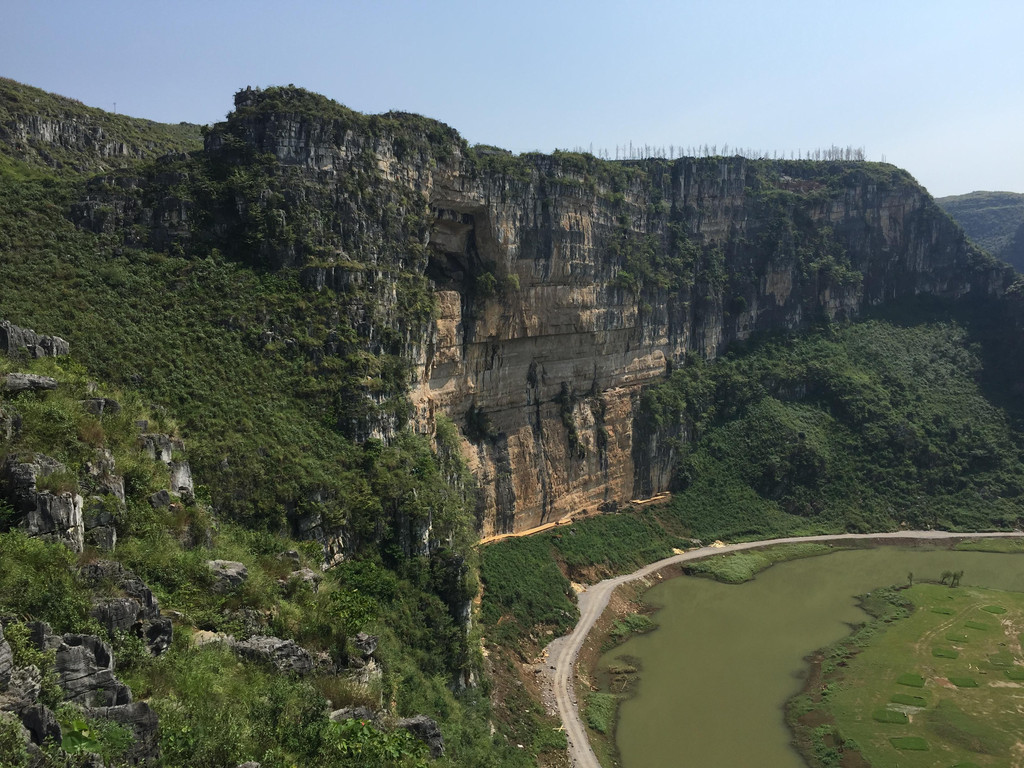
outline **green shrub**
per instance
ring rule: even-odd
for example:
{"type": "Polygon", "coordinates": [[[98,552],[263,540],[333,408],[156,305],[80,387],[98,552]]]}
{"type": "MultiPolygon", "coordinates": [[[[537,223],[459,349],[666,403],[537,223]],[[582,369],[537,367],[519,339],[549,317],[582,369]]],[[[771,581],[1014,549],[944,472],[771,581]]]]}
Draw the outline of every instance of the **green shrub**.
{"type": "Polygon", "coordinates": [[[19,531],[14,530],[0,535],[0,596],[0,613],[49,622],[57,632],[75,631],[85,621],[90,605],[89,599],[75,575],[76,557],[63,545],[29,537],[19,531]]]}
{"type": "Polygon", "coordinates": [[[610,645],[616,645],[622,642],[630,636],[636,634],[644,634],[656,630],[658,625],[647,615],[638,613],[633,613],[615,621],[609,631],[610,645]]]}
{"type": "Polygon", "coordinates": [[[896,683],[902,685],[917,688],[923,688],[925,684],[924,678],[920,675],[916,673],[904,673],[897,678],[896,683]]]}
{"type": "Polygon", "coordinates": [[[12,713],[0,712],[0,768],[26,768],[29,764],[29,758],[25,742],[22,735],[22,725],[18,717],[12,713]]]}
{"type": "Polygon", "coordinates": [[[599,733],[606,734],[610,733],[614,726],[618,701],[618,697],[613,694],[597,692],[592,692],[587,695],[586,702],[585,716],[588,726],[599,733]]]}
{"type": "Polygon", "coordinates": [[[952,684],[959,688],[974,688],[978,687],[978,683],[974,678],[961,676],[950,676],[949,679],[952,684]]]}

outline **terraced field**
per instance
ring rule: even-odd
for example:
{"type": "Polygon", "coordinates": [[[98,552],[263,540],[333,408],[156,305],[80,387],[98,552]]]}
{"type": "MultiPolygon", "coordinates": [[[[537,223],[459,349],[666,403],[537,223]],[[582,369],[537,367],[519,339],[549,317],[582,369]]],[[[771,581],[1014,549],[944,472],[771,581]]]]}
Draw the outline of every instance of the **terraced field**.
{"type": "Polygon", "coordinates": [[[1024,766],[1024,618],[1024,594],[973,587],[950,587],[934,584],[919,584],[902,593],[917,607],[908,618],[893,622],[886,631],[877,634],[868,647],[849,661],[841,681],[834,683],[826,696],[827,708],[834,714],[839,733],[857,743],[864,757],[876,768],[1024,766]]]}

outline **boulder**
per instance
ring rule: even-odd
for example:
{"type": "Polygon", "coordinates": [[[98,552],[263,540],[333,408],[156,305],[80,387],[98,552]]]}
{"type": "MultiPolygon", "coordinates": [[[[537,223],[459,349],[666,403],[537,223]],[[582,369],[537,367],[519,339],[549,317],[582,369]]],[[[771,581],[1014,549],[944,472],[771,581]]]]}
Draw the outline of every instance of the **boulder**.
{"type": "Polygon", "coordinates": [[[62,729],[53,711],[41,704],[34,704],[22,710],[19,714],[22,724],[29,733],[33,743],[42,746],[47,743],[60,745],[62,741],[62,729]]]}
{"type": "Polygon", "coordinates": [[[137,622],[133,629],[137,636],[144,640],[150,653],[155,656],[163,653],[169,648],[173,640],[173,623],[169,617],[160,617],[155,619],[137,622]]]}
{"type": "Polygon", "coordinates": [[[125,501],[124,481],[123,477],[117,474],[113,454],[107,449],[98,449],[94,458],[85,464],[88,475],[88,481],[92,493],[97,494],[99,499],[106,495],[113,496],[123,505],[125,501]]]}
{"type": "Polygon", "coordinates": [[[85,708],[85,714],[91,718],[100,718],[110,720],[128,728],[134,734],[134,743],[129,749],[124,758],[131,764],[146,763],[160,759],[158,716],[146,702],[133,702],[120,705],[85,708]]]}
{"type": "Polygon", "coordinates": [[[0,483],[4,488],[5,495],[16,513],[22,516],[18,526],[30,536],[40,536],[61,541],[75,552],[81,552],[84,547],[83,501],[79,494],[67,492],[57,494],[37,491],[37,483],[40,478],[67,471],[64,465],[42,454],[31,454],[24,456],[12,455],[7,458],[0,473],[0,483]]]}
{"type": "Polygon", "coordinates": [[[0,406],[0,441],[10,441],[20,433],[22,426],[22,419],[20,415],[14,411],[0,406]]]}
{"type": "Polygon", "coordinates": [[[0,321],[0,350],[9,356],[16,356],[24,352],[33,358],[64,356],[69,354],[69,343],[60,337],[37,334],[33,330],[16,326],[7,321],[0,321]]]}
{"type": "Polygon", "coordinates": [[[329,719],[333,722],[343,722],[350,719],[357,720],[370,721],[374,720],[375,715],[369,708],[361,707],[348,707],[332,711],[329,715],[329,719]]]}
{"type": "Polygon", "coordinates": [[[352,646],[361,654],[364,659],[370,658],[375,652],[378,646],[379,640],[377,636],[370,635],[364,632],[358,632],[351,640],[352,646]]]}
{"type": "Polygon", "coordinates": [[[27,623],[30,633],[30,640],[37,649],[43,651],[55,651],[60,645],[63,639],[58,635],[53,634],[51,626],[48,623],[40,621],[32,621],[27,623]]]}
{"type": "Polygon", "coordinates": [[[35,453],[22,455],[11,455],[7,457],[0,472],[0,481],[4,487],[6,497],[16,512],[26,513],[35,507],[35,498],[37,494],[37,479],[57,473],[66,472],[66,467],[61,463],[43,454],[35,453]]]}
{"type": "Polygon", "coordinates": [[[237,653],[245,659],[272,664],[278,671],[291,674],[304,675],[310,673],[313,668],[313,659],[307,651],[293,641],[274,637],[257,635],[243,641],[236,641],[232,644],[237,653]]]}
{"type": "Polygon", "coordinates": [[[169,508],[172,502],[172,498],[169,492],[165,488],[151,495],[149,499],[151,506],[155,509],[165,509],[169,508]]]}
{"type": "Polygon", "coordinates": [[[233,611],[229,610],[222,611],[224,615],[233,622],[237,622],[240,628],[239,634],[246,637],[257,635],[265,635],[268,628],[268,615],[259,609],[251,607],[244,607],[233,611]]]}
{"type": "Polygon", "coordinates": [[[113,415],[119,414],[121,410],[121,406],[118,401],[108,398],[91,398],[80,401],[83,407],[87,412],[100,417],[106,414],[113,415]]]}
{"type": "Polygon", "coordinates": [[[8,373],[3,380],[2,389],[13,394],[28,391],[44,391],[55,390],[58,385],[57,380],[50,377],[40,375],[23,373],[8,373]]]}
{"type": "Polygon", "coordinates": [[[354,683],[368,689],[371,688],[381,681],[382,677],[382,670],[373,658],[361,660],[356,664],[352,664],[349,669],[348,678],[354,683]]]}
{"type": "Polygon", "coordinates": [[[90,635],[64,634],[56,651],[55,668],[60,686],[64,689],[66,699],[84,706],[115,706],[131,703],[131,690],[114,676],[114,660],[110,646],[97,637],[90,635]]]}
{"type": "Polygon", "coordinates": [[[399,720],[395,726],[406,729],[416,737],[428,745],[431,758],[438,758],[444,755],[443,737],[435,720],[424,715],[416,715],[416,716],[399,720]]]}
{"type": "Polygon", "coordinates": [[[140,606],[139,618],[156,619],[161,615],[157,598],[139,577],[116,561],[98,560],[82,567],[79,572],[82,578],[93,588],[103,587],[121,590],[129,597],[135,598],[140,606]]]}
{"type": "Polygon", "coordinates": [[[189,497],[194,495],[194,486],[189,463],[184,461],[173,461],[169,463],[170,473],[170,490],[177,495],[184,497],[189,497]]]}
{"type": "Polygon", "coordinates": [[[84,527],[82,511],[83,500],[80,495],[67,492],[58,494],[45,492],[36,494],[36,503],[34,508],[27,513],[20,526],[29,536],[51,538],[62,542],[73,551],[80,553],[84,548],[84,527]]]}
{"type": "Polygon", "coordinates": [[[301,568],[291,573],[287,578],[287,582],[299,582],[308,585],[316,592],[323,577],[321,573],[316,572],[309,568],[301,568]]]}
{"type": "Polygon", "coordinates": [[[99,550],[106,552],[110,552],[114,551],[116,547],[117,537],[116,529],[112,526],[99,526],[91,529],[87,529],[85,533],[85,542],[99,550]]]}
{"type": "Polygon", "coordinates": [[[247,567],[242,562],[219,560],[212,560],[207,563],[214,578],[213,591],[221,593],[231,591],[245,582],[248,577],[247,567]]]}
{"type": "Polygon", "coordinates": [[[139,436],[140,446],[150,459],[157,460],[169,465],[174,461],[173,455],[175,451],[184,451],[184,445],[181,440],[165,434],[153,433],[146,433],[139,436]]]}
{"type": "Polygon", "coordinates": [[[42,674],[36,666],[32,665],[26,667],[15,667],[12,672],[5,692],[0,693],[0,711],[8,711],[18,713],[37,703],[42,688],[42,674]]]}
{"type": "Polygon", "coordinates": [[[173,625],[170,619],[161,615],[157,599],[140,578],[116,561],[97,561],[82,568],[80,572],[84,580],[94,587],[118,589],[128,595],[124,597],[100,598],[96,599],[90,613],[107,631],[109,638],[113,639],[116,632],[131,632],[145,641],[151,654],[159,655],[169,648],[173,638],[173,625]]]}
{"type": "Polygon", "coordinates": [[[90,612],[90,616],[98,621],[106,630],[112,640],[117,632],[128,633],[134,626],[142,610],[142,606],[136,599],[128,597],[96,599],[90,612]]]}
{"type": "Polygon", "coordinates": [[[91,496],[85,499],[83,507],[83,523],[86,531],[96,528],[111,526],[114,521],[114,516],[113,512],[102,496],[91,496]]]}

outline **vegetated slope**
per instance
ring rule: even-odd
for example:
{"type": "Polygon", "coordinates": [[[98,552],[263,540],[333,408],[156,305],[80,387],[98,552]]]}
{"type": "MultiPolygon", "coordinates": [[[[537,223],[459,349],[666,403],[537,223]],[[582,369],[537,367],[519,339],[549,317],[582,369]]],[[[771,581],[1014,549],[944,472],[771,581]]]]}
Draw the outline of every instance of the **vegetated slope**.
{"type": "MultiPolygon", "coordinates": [[[[140,429],[169,433],[165,445],[175,446],[171,472],[188,459],[165,413],[148,411],[136,392],[97,385],[83,366],[68,359],[32,360],[0,357],[0,382],[12,371],[53,379],[54,390],[0,393],[0,450],[5,458],[0,507],[0,655],[12,648],[15,668],[36,664],[44,676],[38,699],[13,685],[0,710],[0,752],[5,766],[29,765],[7,710],[22,714],[18,696],[28,696],[28,713],[52,710],[63,731],[64,749],[78,756],[101,755],[109,767],[141,759],[148,765],[230,766],[257,758],[269,766],[424,766],[428,748],[394,725],[398,715],[426,711],[442,717],[449,758],[439,765],[517,765],[520,756],[491,742],[482,691],[472,689],[456,699],[445,683],[468,669],[466,629],[437,594],[437,586],[455,598],[465,577],[461,559],[439,556],[399,573],[371,558],[342,564],[321,575],[321,547],[213,517],[206,488],[171,493],[167,460],[147,455],[146,447],[165,439],[151,432],[140,439],[140,429]],[[82,674],[90,667],[61,667],[60,650],[34,647],[38,628],[23,623],[45,620],[58,633],[89,634],[111,642],[118,676],[159,720],[134,737],[95,708],[110,687],[109,677],[82,674]],[[86,527],[84,552],[76,555],[73,535],[23,525],[19,494],[11,495],[12,479],[27,464],[36,464],[31,494],[41,493],[48,509],[75,499],[80,512],[62,521],[72,529],[86,527]],[[285,651],[279,659],[247,657],[237,643],[272,635],[285,651]],[[210,561],[243,563],[248,576],[230,585],[219,584],[210,561]],[[378,714],[374,726],[344,717],[329,722],[329,711],[361,705],[378,714]],[[163,619],[134,623],[120,615],[140,597],[163,619]],[[115,580],[122,567],[130,571],[132,583],[115,580]],[[371,645],[356,636],[362,630],[374,633],[371,645]],[[74,700],[63,688],[77,679],[74,700]]],[[[52,745],[49,756],[31,765],[68,765],[52,745]]],[[[9,665],[0,692],[8,694],[9,665]]]]}
{"type": "Polygon", "coordinates": [[[1010,262],[1020,271],[1024,266],[1024,262],[1013,261],[1007,251],[1014,234],[1024,223],[1024,194],[1011,192],[977,191],[967,194],[936,198],[936,203],[952,217],[961,226],[972,241],[992,254],[1010,262]]]}
{"type": "Polygon", "coordinates": [[[41,165],[65,174],[94,173],[123,166],[139,160],[152,159],[168,153],[194,151],[202,146],[200,126],[187,123],[171,125],[111,113],[87,106],[76,100],[63,97],[4,78],[0,78],[0,143],[3,153],[34,165],[41,165]]]}

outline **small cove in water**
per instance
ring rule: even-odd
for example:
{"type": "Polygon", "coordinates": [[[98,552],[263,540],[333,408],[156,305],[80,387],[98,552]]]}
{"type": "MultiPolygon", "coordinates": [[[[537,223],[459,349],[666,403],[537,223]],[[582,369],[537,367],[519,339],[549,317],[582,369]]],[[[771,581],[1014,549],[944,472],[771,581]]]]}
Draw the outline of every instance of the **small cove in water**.
{"type": "Polygon", "coordinates": [[[1024,592],[1024,555],[911,549],[883,546],[874,549],[845,551],[777,564],[743,585],[728,585],[701,578],[686,576],[657,585],[646,593],[645,600],[659,609],[654,618],[660,627],[653,633],[635,637],[601,657],[600,670],[626,656],[639,661],[641,669],[634,696],[620,706],[616,738],[623,768],[662,768],[668,766],[804,768],[804,763],[789,743],[791,736],[783,718],[784,702],[800,690],[808,654],[849,634],[850,625],[869,618],[858,608],[855,596],[882,586],[906,583],[909,571],[918,579],[936,579],[945,570],[964,570],[963,584],[1024,592]]]}

